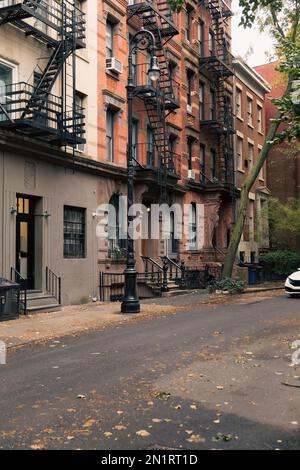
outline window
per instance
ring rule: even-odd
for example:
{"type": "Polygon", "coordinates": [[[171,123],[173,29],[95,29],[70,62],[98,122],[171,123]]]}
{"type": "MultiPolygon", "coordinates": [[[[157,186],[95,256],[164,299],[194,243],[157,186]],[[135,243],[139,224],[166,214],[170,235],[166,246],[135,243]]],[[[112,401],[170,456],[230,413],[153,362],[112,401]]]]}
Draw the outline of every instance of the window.
{"type": "Polygon", "coordinates": [[[201,56],[204,56],[205,51],[204,50],[204,25],[203,21],[199,20],[198,27],[198,32],[199,48],[199,52],[201,56]]]}
{"type": "Polygon", "coordinates": [[[107,161],[113,162],[114,160],[114,112],[110,110],[107,110],[106,117],[106,143],[107,157],[107,161]]]}
{"type": "MultiPolygon", "coordinates": [[[[133,81],[134,85],[137,85],[138,81],[138,53],[134,53],[133,55],[132,53],[132,67],[133,81]]],[[[129,43],[130,45],[133,37],[130,33],[129,35],[129,43]]]]}
{"type": "Polygon", "coordinates": [[[241,137],[237,137],[237,158],[236,165],[238,170],[243,170],[243,140],[241,137]]]}
{"type": "Polygon", "coordinates": [[[85,213],[85,209],[67,206],[65,206],[64,209],[64,258],[85,258],[85,220],[86,216],[85,213]]]}
{"type": "Polygon", "coordinates": [[[211,149],[210,156],[210,173],[211,179],[217,178],[216,177],[216,151],[215,149],[211,149]]]}
{"type": "Polygon", "coordinates": [[[175,78],[177,65],[176,63],[170,60],[168,63],[168,69],[169,77],[173,80],[175,78]]]}
{"type": "Polygon", "coordinates": [[[106,27],[106,59],[112,58],[114,55],[114,26],[115,26],[112,22],[108,21],[107,20],[106,27]]]}
{"type": "Polygon", "coordinates": [[[241,90],[237,88],[236,91],[236,113],[237,117],[242,118],[242,92],[241,90]]]}
{"type": "Polygon", "coordinates": [[[120,199],[119,195],[115,194],[111,198],[109,202],[108,223],[108,257],[115,259],[124,258],[126,253],[126,235],[122,228],[125,227],[125,220],[122,220],[122,216],[124,215],[124,211],[121,210],[120,205],[120,199]]]}
{"type": "Polygon", "coordinates": [[[192,110],[192,88],[193,76],[193,72],[189,70],[187,72],[187,108],[188,112],[191,112],[192,110]]]}
{"type": "MultiPolygon", "coordinates": [[[[76,117],[76,124],[78,125],[78,129],[80,129],[80,125],[82,124],[80,116],[83,116],[84,101],[84,97],[81,93],[75,92],[75,110],[74,110],[76,117]]],[[[76,146],[75,150],[82,152],[84,152],[85,147],[84,143],[80,143],[76,146]]]]}
{"type": "Polygon", "coordinates": [[[189,249],[191,250],[195,250],[197,246],[197,228],[196,209],[196,205],[195,203],[191,203],[189,207],[189,249]]]}
{"type": "Polygon", "coordinates": [[[206,145],[200,144],[200,181],[204,183],[206,181],[205,168],[205,146],[206,145]]]}
{"type": "Polygon", "coordinates": [[[258,132],[262,133],[262,108],[263,107],[259,106],[257,108],[257,112],[258,128],[258,132]]]}
{"type": "Polygon", "coordinates": [[[209,50],[210,56],[213,56],[215,52],[215,39],[214,34],[211,30],[209,33],[209,50]]]}
{"type": "Polygon", "coordinates": [[[252,127],[253,125],[253,102],[251,98],[249,97],[247,97],[247,109],[248,125],[252,127]]]}
{"type": "Polygon", "coordinates": [[[244,264],[245,262],[245,251],[240,251],[239,254],[239,259],[241,264],[244,264]]]}
{"type": "Polygon", "coordinates": [[[153,167],[155,162],[154,153],[154,137],[152,128],[149,125],[147,128],[147,166],[152,167],[153,167]]]}
{"type": "Polygon", "coordinates": [[[215,92],[212,88],[210,91],[210,120],[215,120],[215,111],[216,105],[215,107],[216,97],[215,92]]]}
{"type": "MultiPolygon", "coordinates": [[[[10,86],[12,83],[13,70],[11,67],[7,66],[0,62],[0,103],[3,107],[5,111],[9,112],[9,106],[8,106],[10,86]]],[[[0,121],[4,121],[7,120],[7,117],[1,109],[0,110],[0,121]]]]}
{"type": "Polygon", "coordinates": [[[200,121],[205,120],[205,101],[204,103],[205,95],[205,84],[202,82],[200,82],[199,87],[199,105],[200,121]]]}
{"type": "Polygon", "coordinates": [[[132,140],[133,156],[138,162],[138,156],[139,151],[138,140],[139,128],[139,124],[137,120],[133,120],[132,127],[132,140]]]}
{"type": "Polygon", "coordinates": [[[187,4],[186,19],[186,39],[189,43],[191,40],[191,34],[192,16],[192,10],[187,4]]]}
{"type": "Polygon", "coordinates": [[[253,166],[254,154],[254,148],[253,144],[249,143],[248,144],[248,169],[251,170],[253,166]]]}
{"type": "Polygon", "coordinates": [[[191,170],[192,168],[192,157],[193,143],[193,139],[189,137],[187,140],[187,145],[188,163],[188,169],[191,170]]]}

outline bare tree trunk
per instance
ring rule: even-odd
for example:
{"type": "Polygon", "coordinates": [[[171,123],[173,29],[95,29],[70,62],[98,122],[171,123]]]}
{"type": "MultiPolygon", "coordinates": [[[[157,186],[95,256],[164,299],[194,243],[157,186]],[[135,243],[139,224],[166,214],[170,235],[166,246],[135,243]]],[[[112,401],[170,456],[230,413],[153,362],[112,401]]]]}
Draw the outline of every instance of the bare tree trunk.
{"type": "MultiPolygon", "coordinates": [[[[263,166],[273,145],[273,141],[276,135],[279,126],[279,122],[273,122],[271,125],[266,138],[266,141],[259,155],[258,160],[245,180],[241,190],[239,205],[235,227],[232,234],[223,270],[223,278],[231,277],[236,256],[243,231],[246,217],[247,215],[247,210],[249,199],[249,193],[263,166]]],[[[278,111],[276,118],[280,118],[280,114],[278,111]]],[[[289,86],[288,89],[286,93],[289,93],[289,86]]]]}

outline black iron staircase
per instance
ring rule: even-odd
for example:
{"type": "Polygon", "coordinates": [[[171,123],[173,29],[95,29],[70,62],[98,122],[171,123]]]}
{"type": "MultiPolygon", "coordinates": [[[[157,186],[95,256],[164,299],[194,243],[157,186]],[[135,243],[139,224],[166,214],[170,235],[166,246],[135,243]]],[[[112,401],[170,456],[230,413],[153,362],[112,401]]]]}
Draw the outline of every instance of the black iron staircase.
{"type": "Polygon", "coordinates": [[[164,46],[179,32],[173,22],[172,14],[168,2],[164,0],[138,2],[128,6],[128,22],[135,25],[138,20],[138,25],[153,33],[156,44],[156,54],[158,59],[160,70],[160,76],[156,88],[152,87],[148,84],[139,88],[137,95],[144,101],[149,121],[150,126],[153,132],[153,139],[158,155],[158,178],[161,189],[161,200],[166,200],[167,188],[167,179],[168,171],[174,171],[174,165],[169,147],[169,138],[167,133],[166,120],[168,115],[179,107],[179,100],[177,100],[173,82],[169,72],[168,63],[164,46]]]}
{"type": "Polygon", "coordinates": [[[33,84],[11,84],[7,86],[5,101],[9,103],[4,105],[0,117],[1,128],[6,126],[19,132],[30,134],[29,128],[33,127],[32,136],[48,140],[59,145],[69,145],[74,147],[79,143],[84,143],[84,117],[83,110],[76,109],[75,100],[75,88],[76,80],[75,59],[68,63],[68,58],[78,50],[85,47],[85,18],[83,13],[75,7],[74,3],[67,0],[0,0],[0,25],[11,24],[24,33],[26,37],[30,36],[45,44],[51,53],[43,72],[35,75],[39,79],[33,84]],[[61,75],[61,82],[58,87],[61,91],[59,96],[53,95],[53,89],[58,80],[61,75]]]}

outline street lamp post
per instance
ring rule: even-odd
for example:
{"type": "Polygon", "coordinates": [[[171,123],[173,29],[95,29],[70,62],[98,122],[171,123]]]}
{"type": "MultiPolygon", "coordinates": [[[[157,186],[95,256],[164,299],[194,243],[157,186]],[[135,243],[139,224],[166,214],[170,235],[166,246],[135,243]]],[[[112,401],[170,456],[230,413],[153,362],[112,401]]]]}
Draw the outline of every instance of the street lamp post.
{"type": "Polygon", "coordinates": [[[131,233],[134,217],[131,211],[134,199],[134,166],[132,142],[133,112],[133,102],[135,87],[133,72],[133,56],[140,50],[151,50],[151,63],[148,71],[148,75],[151,81],[155,82],[159,79],[160,73],[158,60],[156,54],[156,47],[154,34],[147,30],[141,29],[132,38],[129,45],[128,72],[127,96],[128,110],[128,141],[127,164],[127,257],[126,268],[124,272],[125,282],[125,291],[123,301],[121,307],[121,313],[140,313],[140,304],[137,292],[137,274],[135,266],[134,247],[134,241],[131,233]]]}

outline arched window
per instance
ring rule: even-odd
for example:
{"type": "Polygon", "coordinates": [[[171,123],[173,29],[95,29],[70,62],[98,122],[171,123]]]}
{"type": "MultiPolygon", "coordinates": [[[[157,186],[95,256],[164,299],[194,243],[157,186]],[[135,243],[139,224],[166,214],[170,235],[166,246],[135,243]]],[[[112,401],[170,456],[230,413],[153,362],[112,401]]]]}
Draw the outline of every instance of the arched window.
{"type": "Polygon", "coordinates": [[[121,218],[122,211],[120,209],[120,196],[116,194],[111,197],[109,204],[108,219],[108,257],[110,258],[117,259],[125,257],[126,251],[126,238],[124,235],[124,231],[123,229],[124,225],[121,218]]]}
{"type": "Polygon", "coordinates": [[[197,224],[196,209],[196,205],[195,203],[191,203],[189,209],[189,249],[194,251],[197,247],[197,224]]]}

